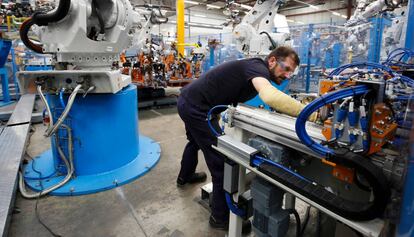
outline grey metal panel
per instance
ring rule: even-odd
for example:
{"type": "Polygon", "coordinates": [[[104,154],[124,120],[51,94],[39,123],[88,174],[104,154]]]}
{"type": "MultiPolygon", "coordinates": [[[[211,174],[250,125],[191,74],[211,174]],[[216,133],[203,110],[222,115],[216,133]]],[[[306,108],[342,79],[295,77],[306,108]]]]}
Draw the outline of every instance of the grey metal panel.
{"type": "Polygon", "coordinates": [[[30,124],[24,124],[11,127],[6,127],[0,137],[0,212],[0,236],[7,236],[8,225],[11,211],[14,201],[14,196],[17,185],[17,176],[20,163],[25,151],[25,146],[28,135],[30,124]]]}
{"type": "Polygon", "coordinates": [[[35,94],[24,94],[26,95],[22,95],[15,108],[7,124],[7,126],[11,126],[19,124],[29,123],[31,119],[35,98],[35,94]]]}
{"type": "MultiPolygon", "coordinates": [[[[43,120],[42,116],[42,112],[32,113],[31,123],[41,123],[43,120]]],[[[13,112],[14,111],[5,111],[1,112],[0,113],[0,120],[5,121],[9,120],[13,112]]]]}

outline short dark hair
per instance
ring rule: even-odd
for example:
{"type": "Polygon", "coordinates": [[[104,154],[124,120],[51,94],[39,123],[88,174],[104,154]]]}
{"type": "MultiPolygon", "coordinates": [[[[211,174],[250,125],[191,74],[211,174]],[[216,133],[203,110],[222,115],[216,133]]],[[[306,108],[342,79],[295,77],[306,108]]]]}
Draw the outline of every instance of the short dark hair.
{"type": "Polygon", "coordinates": [[[283,60],[288,57],[291,57],[295,64],[298,66],[300,65],[300,60],[298,55],[291,47],[285,46],[279,46],[279,47],[273,50],[266,58],[266,62],[272,57],[274,57],[279,60],[283,60]]]}

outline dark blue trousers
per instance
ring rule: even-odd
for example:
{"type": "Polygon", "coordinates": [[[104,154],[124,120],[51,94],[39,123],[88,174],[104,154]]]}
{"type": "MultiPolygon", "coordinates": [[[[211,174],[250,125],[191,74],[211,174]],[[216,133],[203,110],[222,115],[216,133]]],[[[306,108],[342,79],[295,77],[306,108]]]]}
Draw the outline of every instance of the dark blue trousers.
{"type": "MultiPolygon", "coordinates": [[[[223,188],[224,166],[224,156],[216,151],[210,146],[217,145],[217,139],[208,126],[207,119],[207,115],[208,111],[204,111],[198,107],[188,102],[186,98],[180,96],[177,105],[178,111],[181,118],[185,124],[186,134],[188,141],[183,153],[179,177],[185,180],[189,178],[195,172],[198,161],[198,150],[201,149],[204,155],[206,163],[212,176],[213,189],[212,206],[212,214],[217,221],[228,221],[229,211],[225,198],[225,194],[223,188]]],[[[213,118],[212,123],[214,128],[219,132],[218,118],[213,118]]]]}

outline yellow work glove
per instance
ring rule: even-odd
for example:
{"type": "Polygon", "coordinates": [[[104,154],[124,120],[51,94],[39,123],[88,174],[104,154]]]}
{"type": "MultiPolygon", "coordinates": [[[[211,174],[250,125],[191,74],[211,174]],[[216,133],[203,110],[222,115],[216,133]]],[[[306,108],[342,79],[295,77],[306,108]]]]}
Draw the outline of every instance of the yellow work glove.
{"type": "MultiPolygon", "coordinates": [[[[279,112],[292,116],[297,117],[302,110],[306,106],[288,95],[282,92],[276,88],[270,85],[269,85],[262,88],[259,93],[259,97],[267,104],[279,112]]],[[[308,121],[315,122],[317,118],[317,113],[313,113],[308,119],[308,121]]]]}

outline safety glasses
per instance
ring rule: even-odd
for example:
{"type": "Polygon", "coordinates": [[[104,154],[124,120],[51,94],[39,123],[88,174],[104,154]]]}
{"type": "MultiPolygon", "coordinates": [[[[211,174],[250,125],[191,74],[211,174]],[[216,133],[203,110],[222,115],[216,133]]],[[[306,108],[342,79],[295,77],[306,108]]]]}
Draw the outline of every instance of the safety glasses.
{"type": "Polygon", "coordinates": [[[278,65],[280,66],[283,71],[287,72],[288,77],[291,77],[298,74],[299,68],[299,66],[296,66],[294,69],[289,66],[286,65],[283,61],[279,60],[277,60],[278,65]]]}

